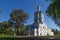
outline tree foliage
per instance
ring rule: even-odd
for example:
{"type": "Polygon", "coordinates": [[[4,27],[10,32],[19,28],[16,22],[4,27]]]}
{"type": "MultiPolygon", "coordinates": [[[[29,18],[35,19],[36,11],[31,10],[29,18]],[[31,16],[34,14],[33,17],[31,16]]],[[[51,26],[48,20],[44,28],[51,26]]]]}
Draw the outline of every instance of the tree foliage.
{"type": "Polygon", "coordinates": [[[52,2],[49,6],[46,11],[48,16],[49,16],[54,20],[55,24],[57,24],[60,28],[60,0],[51,0],[52,2]]]}
{"type": "Polygon", "coordinates": [[[12,33],[12,31],[9,25],[9,22],[3,21],[5,22],[1,22],[0,25],[0,34],[7,34],[11,35],[12,33]]]}
{"type": "Polygon", "coordinates": [[[24,25],[25,22],[26,24],[26,19],[28,19],[28,13],[25,12],[21,9],[17,10],[13,10],[11,14],[10,15],[10,21],[9,22],[14,25],[15,25],[15,29],[16,35],[18,35],[20,31],[19,29],[22,27],[22,23],[24,25]]]}
{"type": "Polygon", "coordinates": [[[1,9],[0,11],[0,15],[2,13],[1,9]]]}

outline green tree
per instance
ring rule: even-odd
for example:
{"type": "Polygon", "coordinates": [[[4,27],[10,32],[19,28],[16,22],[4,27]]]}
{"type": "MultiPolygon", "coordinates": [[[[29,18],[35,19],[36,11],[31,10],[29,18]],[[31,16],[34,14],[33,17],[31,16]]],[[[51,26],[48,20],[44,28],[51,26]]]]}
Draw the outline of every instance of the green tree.
{"type": "Polygon", "coordinates": [[[26,32],[26,27],[23,23],[21,29],[20,27],[21,30],[19,34],[22,35],[26,35],[27,30],[26,32]]]}
{"type": "Polygon", "coordinates": [[[10,22],[14,24],[15,24],[15,29],[16,35],[19,35],[20,30],[19,30],[22,26],[22,24],[26,23],[26,19],[28,19],[28,13],[25,12],[21,9],[17,10],[13,10],[11,14],[10,13],[10,17],[11,21],[10,22]]]}
{"type": "Polygon", "coordinates": [[[53,31],[55,35],[57,35],[59,31],[56,29],[52,29],[52,31],[53,31]]]}
{"type": "Polygon", "coordinates": [[[1,9],[0,11],[0,15],[2,13],[1,9]]]}
{"type": "Polygon", "coordinates": [[[9,27],[9,22],[3,21],[5,22],[1,22],[0,25],[1,23],[0,27],[0,31],[1,29],[0,33],[3,34],[1,33],[6,34],[12,34],[12,31],[10,25],[9,27]]]}
{"type": "Polygon", "coordinates": [[[55,24],[57,24],[60,28],[60,0],[50,0],[52,1],[50,5],[49,6],[46,11],[48,16],[52,18],[54,20],[55,24]]]}

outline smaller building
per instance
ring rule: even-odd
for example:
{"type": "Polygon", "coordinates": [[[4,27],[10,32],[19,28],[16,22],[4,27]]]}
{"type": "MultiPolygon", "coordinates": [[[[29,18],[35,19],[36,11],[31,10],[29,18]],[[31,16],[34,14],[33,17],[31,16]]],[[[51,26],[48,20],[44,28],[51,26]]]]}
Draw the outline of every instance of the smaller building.
{"type": "Polygon", "coordinates": [[[26,26],[27,30],[27,34],[30,36],[48,36],[46,35],[53,36],[54,35],[54,31],[53,33],[52,30],[49,28],[48,27],[45,22],[43,13],[40,11],[40,5],[39,7],[38,5],[37,10],[34,14],[34,23],[30,25],[28,25],[26,26]]]}

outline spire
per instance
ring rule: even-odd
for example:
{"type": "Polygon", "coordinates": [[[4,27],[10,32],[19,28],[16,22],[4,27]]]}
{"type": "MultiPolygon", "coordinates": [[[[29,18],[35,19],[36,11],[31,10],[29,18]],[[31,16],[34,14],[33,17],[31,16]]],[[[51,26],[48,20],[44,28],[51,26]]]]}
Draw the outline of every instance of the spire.
{"type": "Polygon", "coordinates": [[[40,11],[40,8],[42,7],[38,6],[37,7],[37,11],[40,11]]]}

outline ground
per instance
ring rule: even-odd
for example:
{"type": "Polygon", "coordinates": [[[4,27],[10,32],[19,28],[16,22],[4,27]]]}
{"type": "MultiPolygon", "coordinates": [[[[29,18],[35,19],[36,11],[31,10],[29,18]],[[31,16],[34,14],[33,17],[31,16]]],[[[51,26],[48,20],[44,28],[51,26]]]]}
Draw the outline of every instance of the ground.
{"type": "Polygon", "coordinates": [[[32,36],[28,37],[30,36],[18,36],[8,35],[0,34],[0,39],[5,40],[5,39],[8,40],[9,39],[18,40],[16,39],[27,40],[25,39],[30,40],[35,40],[39,39],[37,40],[44,39],[55,39],[53,38],[57,39],[55,38],[60,38],[60,35],[50,36],[39,36],[41,37],[35,36],[37,37],[32,36]]]}

